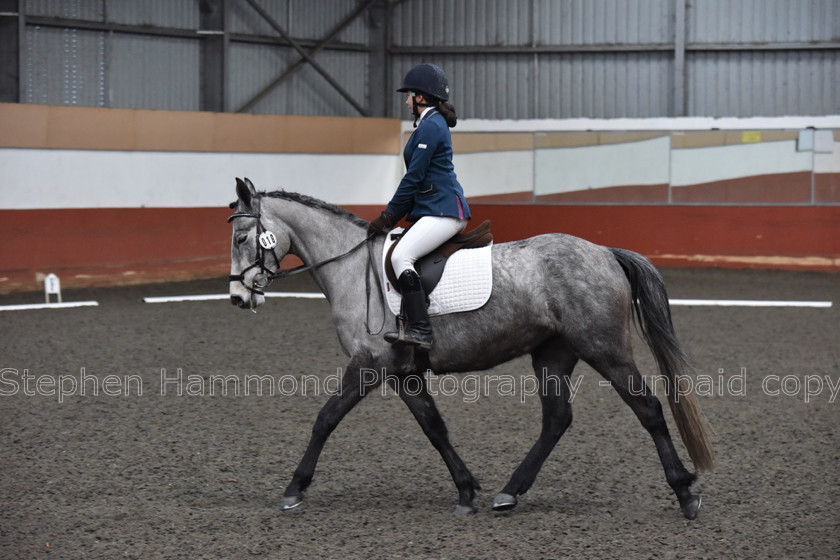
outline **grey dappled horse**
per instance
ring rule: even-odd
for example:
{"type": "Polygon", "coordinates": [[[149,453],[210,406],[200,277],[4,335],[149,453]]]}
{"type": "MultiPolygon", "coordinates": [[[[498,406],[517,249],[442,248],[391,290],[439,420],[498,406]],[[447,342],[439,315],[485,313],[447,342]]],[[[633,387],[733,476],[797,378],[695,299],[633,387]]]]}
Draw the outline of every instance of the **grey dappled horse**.
{"type": "Polygon", "coordinates": [[[488,302],[476,311],[431,317],[436,344],[419,366],[411,348],[394,348],[378,334],[371,334],[367,322],[394,321],[394,317],[381,298],[377,279],[384,235],[371,239],[372,251],[365,250],[368,223],[342,209],[307,196],[286,192],[257,193],[250,181],[237,179],[235,211],[230,220],[233,224],[230,296],[233,304],[251,309],[264,303],[263,287],[272,279],[286,274],[277,273],[278,260],[288,253],[299,256],[328,300],[341,347],[350,358],[337,393],[331,396],[317,416],[308,446],[280,503],[286,510],[300,505],[326,440],[345,415],[384,379],[399,394],[445,462],[460,494],[456,514],[472,513],[478,483],[449,442],[446,426],[426,388],[425,368],[439,374],[479,371],[530,352],[537,379],[543,417],[541,434],[492,505],[495,510],[511,509],[532,485],[544,461],[572,421],[569,378],[578,360],[583,360],[608,380],[652,437],[667,478],[686,518],[695,519],[702,500],[689,490],[696,477],[684,467],[672,443],[659,400],[648,390],[633,360],[631,348],[631,318],[634,314],[668,387],[668,399],[676,424],[696,469],[711,469],[715,461],[708,426],[693,396],[673,390],[686,368],[686,360],[674,334],[663,279],[647,259],[630,251],[602,247],[568,235],[548,234],[513,242],[495,244],[492,249],[493,292],[488,302]],[[270,238],[262,247],[259,235],[270,238]]]}

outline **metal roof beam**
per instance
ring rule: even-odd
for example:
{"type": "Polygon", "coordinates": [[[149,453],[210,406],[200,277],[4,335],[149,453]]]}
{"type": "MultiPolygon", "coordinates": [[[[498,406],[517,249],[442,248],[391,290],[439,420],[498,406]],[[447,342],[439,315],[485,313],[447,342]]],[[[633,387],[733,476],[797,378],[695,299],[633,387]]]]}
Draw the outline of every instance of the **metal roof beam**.
{"type": "Polygon", "coordinates": [[[227,45],[226,22],[227,0],[201,0],[199,4],[200,12],[200,23],[201,31],[204,36],[200,44],[200,109],[206,111],[223,112],[225,108],[224,96],[225,90],[225,73],[227,58],[227,45]]]}
{"type": "MultiPolygon", "coordinates": [[[[417,47],[391,46],[388,52],[399,55],[421,54],[458,55],[511,54],[515,55],[528,54],[581,54],[661,52],[672,53],[675,49],[674,43],[662,43],[599,44],[577,45],[535,45],[469,46],[429,46],[417,47]]],[[[829,41],[827,42],[792,43],[771,42],[757,43],[685,43],[685,50],[693,52],[712,51],[803,51],[840,50],[840,42],[829,41]]]]}
{"type": "Polygon", "coordinates": [[[248,110],[278,85],[284,81],[307,62],[363,116],[369,116],[368,111],[357,102],[350,93],[345,90],[313,57],[321,50],[367,9],[376,0],[366,0],[360,3],[358,7],[341,21],[336,27],[308,53],[298,42],[293,39],[279,23],[254,0],[246,0],[259,15],[286,41],[301,54],[301,58],[290,66],[265,88],[238,109],[237,112],[244,112],[248,110]]]}

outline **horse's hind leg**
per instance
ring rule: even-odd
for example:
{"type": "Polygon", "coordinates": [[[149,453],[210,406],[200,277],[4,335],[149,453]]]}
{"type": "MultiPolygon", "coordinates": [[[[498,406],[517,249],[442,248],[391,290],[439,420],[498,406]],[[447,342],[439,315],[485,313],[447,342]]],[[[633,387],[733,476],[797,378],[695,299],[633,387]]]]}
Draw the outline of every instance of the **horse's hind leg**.
{"type": "Polygon", "coordinates": [[[564,341],[555,339],[545,342],[532,353],[532,362],[538,382],[538,388],[542,406],[542,427],[540,435],[520,465],[514,472],[506,486],[494,499],[493,509],[499,511],[507,510],[516,506],[518,496],[525,493],[533,484],[544,462],[572,421],[572,406],[569,385],[569,377],[579,359],[567,347],[564,341]]]}
{"type": "Polygon", "coordinates": [[[389,375],[388,382],[400,396],[414,416],[431,443],[439,452],[448,468],[459,493],[459,503],[454,512],[457,516],[474,513],[478,510],[474,504],[475,491],[480,489],[480,485],[468,469],[449,441],[447,428],[427,388],[426,378],[421,375],[412,376],[412,386],[407,388],[408,376],[403,376],[396,378],[389,375]],[[420,382],[420,391],[418,392],[415,382],[420,382]]]}
{"type": "Polygon", "coordinates": [[[689,519],[694,519],[700,507],[700,497],[691,493],[690,486],[697,477],[686,469],[677,454],[667,426],[660,401],[644,382],[629,352],[624,353],[625,358],[620,360],[613,357],[591,360],[587,360],[589,364],[610,381],[612,386],[633,411],[654,442],[668,482],[678,499],[684,516],[689,519]]]}
{"type": "Polygon", "coordinates": [[[285,491],[281,503],[281,509],[286,510],[299,506],[303,499],[303,493],[311,483],[318,459],[329,436],[348,412],[370,391],[376,388],[382,381],[377,375],[375,379],[364,378],[363,371],[373,371],[364,367],[369,361],[353,357],[341,381],[340,390],[330,398],[320,411],[312,429],[312,434],[304,455],[295,471],[292,479],[285,491]]]}

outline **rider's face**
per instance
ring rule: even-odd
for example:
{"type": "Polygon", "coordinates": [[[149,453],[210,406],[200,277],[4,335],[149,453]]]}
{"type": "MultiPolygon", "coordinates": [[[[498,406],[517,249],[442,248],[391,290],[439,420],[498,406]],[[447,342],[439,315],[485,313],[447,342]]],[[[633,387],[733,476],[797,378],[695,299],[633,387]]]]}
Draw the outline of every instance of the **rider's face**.
{"type": "Polygon", "coordinates": [[[416,99],[418,103],[424,103],[425,101],[423,95],[418,94],[414,97],[413,92],[409,92],[406,99],[405,104],[409,109],[411,111],[413,111],[414,107],[412,100],[412,98],[416,99]]]}

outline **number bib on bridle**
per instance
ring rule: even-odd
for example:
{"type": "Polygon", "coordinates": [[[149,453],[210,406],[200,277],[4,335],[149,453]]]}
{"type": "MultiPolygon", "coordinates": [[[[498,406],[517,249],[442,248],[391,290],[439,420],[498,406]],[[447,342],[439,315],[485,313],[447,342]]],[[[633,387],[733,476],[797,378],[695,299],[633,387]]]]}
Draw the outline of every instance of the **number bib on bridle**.
{"type": "Polygon", "coordinates": [[[258,240],[261,247],[266,250],[273,249],[277,246],[277,241],[276,237],[271,231],[265,231],[259,235],[258,240]]]}

